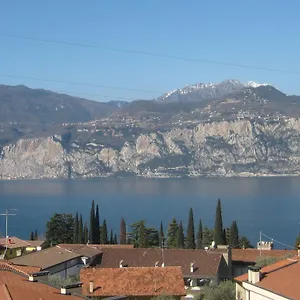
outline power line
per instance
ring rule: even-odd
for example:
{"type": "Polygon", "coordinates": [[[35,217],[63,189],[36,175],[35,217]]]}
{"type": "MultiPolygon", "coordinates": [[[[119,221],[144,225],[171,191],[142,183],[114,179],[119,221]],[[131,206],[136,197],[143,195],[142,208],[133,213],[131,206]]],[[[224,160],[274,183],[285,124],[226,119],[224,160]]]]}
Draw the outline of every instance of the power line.
{"type": "Polygon", "coordinates": [[[60,83],[72,85],[81,86],[85,86],[92,87],[109,89],[116,90],[122,90],[138,92],[151,93],[164,93],[158,91],[148,90],[129,88],[117,86],[112,86],[95,84],[67,81],[59,80],[44,78],[25,76],[13,75],[0,73],[0,76],[3,77],[33,80],[38,81],[49,82],[60,83]]]}
{"type": "Polygon", "coordinates": [[[273,238],[268,236],[265,234],[261,232],[261,235],[277,243],[281,245],[289,248],[293,249],[295,248],[291,246],[283,243],[273,238]]]}
{"type": "Polygon", "coordinates": [[[4,37],[13,38],[17,39],[30,40],[38,42],[52,43],[78,47],[99,49],[109,51],[119,52],[133,54],[149,56],[166,58],[170,59],[186,61],[194,62],[211,64],[242,68],[257,70],[263,71],[283,73],[290,74],[295,74],[299,75],[300,71],[288,70],[256,66],[224,62],[222,61],[208,60],[200,58],[196,58],[181,56],[172,55],[160,53],[149,52],[137,50],[129,49],[124,49],[105,46],[99,46],[95,45],[64,41],[57,40],[45,39],[34,37],[3,33],[0,33],[0,36],[4,37]]]}

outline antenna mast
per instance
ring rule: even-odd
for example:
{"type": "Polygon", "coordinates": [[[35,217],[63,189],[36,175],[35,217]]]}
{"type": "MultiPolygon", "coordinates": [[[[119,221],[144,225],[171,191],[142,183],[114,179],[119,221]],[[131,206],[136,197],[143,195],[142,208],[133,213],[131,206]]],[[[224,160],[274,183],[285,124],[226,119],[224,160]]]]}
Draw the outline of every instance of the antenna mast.
{"type": "Polygon", "coordinates": [[[5,216],[5,220],[6,236],[6,244],[5,251],[3,256],[3,260],[5,257],[7,252],[8,246],[8,216],[14,216],[17,214],[10,214],[9,211],[12,210],[17,210],[15,209],[7,209],[5,213],[1,214],[0,215],[1,216],[5,216]]]}

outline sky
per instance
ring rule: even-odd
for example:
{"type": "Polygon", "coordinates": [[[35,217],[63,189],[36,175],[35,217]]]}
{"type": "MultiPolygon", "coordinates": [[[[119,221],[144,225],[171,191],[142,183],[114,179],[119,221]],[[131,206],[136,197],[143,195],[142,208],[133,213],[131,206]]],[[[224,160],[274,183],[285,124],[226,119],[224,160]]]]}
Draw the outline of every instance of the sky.
{"type": "Polygon", "coordinates": [[[23,84],[33,88],[43,88],[99,101],[145,99],[152,99],[168,91],[199,82],[219,82],[226,79],[235,79],[245,82],[252,80],[261,83],[270,83],[287,94],[300,94],[300,20],[299,16],[300,1],[296,0],[238,0],[183,1],[175,0],[125,0],[114,1],[91,0],[87,1],[69,0],[54,0],[48,1],[30,0],[1,1],[0,11],[0,83],[11,85],[23,84]],[[218,61],[228,63],[291,71],[296,73],[273,72],[200,62],[201,60],[218,61]],[[175,59],[166,56],[173,56],[197,59],[199,60],[175,59]],[[52,43],[41,40],[61,41],[65,43],[52,43]],[[143,55],[136,52],[145,52],[159,55],[143,55]],[[79,83],[69,85],[60,81],[79,83]],[[93,45],[85,48],[81,45],[93,45]],[[36,39],[23,39],[29,37],[36,39]]]}

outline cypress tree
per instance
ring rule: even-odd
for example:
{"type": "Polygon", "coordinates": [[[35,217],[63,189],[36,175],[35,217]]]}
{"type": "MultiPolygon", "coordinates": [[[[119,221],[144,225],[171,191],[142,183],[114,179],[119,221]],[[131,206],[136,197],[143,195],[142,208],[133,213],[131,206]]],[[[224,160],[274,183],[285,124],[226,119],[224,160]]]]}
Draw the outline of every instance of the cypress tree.
{"type": "Polygon", "coordinates": [[[82,214],[80,214],[79,224],[78,229],[78,243],[84,243],[84,232],[83,223],[82,214]]]}
{"type": "Polygon", "coordinates": [[[227,245],[227,233],[228,227],[226,230],[224,227],[223,231],[223,235],[224,245],[227,245]]]}
{"type": "Polygon", "coordinates": [[[106,220],[104,219],[101,227],[100,242],[100,244],[108,244],[108,234],[106,220]]]}
{"type": "Polygon", "coordinates": [[[177,230],[176,241],[176,248],[184,248],[184,235],[182,222],[181,220],[177,230]]]}
{"type": "Polygon", "coordinates": [[[114,239],[113,230],[111,229],[110,235],[110,239],[109,244],[114,244],[114,239]]]}
{"type": "Polygon", "coordinates": [[[139,229],[138,240],[138,247],[141,248],[146,248],[147,246],[147,244],[146,229],[144,223],[145,222],[141,222],[139,229]]]}
{"type": "Polygon", "coordinates": [[[87,223],[85,223],[84,228],[84,242],[86,245],[89,241],[89,233],[87,223]]]}
{"type": "Polygon", "coordinates": [[[178,228],[177,220],[174,216],[173,218],[170,224],[169,223],[167,239],[168,246],[169,248],[173,248],[176,247],[176,236],[178,228]]]}
{"type": "Polygon", "coordinates": [[[202,249],[203,247],[203,234],[202,221],[200,218],[198,229],[196,243],[196,248],[198,249],[202,249]]]}
{"type": "Polygon", "coordinates": [[[99,207],[97,203],[96,208],[95,223],[94,227],[95,225],[95,239],[94,237],[95,241],[95,244],[100,244],[100,222],[99,211],[99,207]]]}
{"type": "Polygon", "coordinates": [[[228,244],[233,248],[239,248],[239,235],[238,231],[237,222],[235,221],[233,221],[230,227],[229,232],[229,239],[228,244]]]}
{"type": "Polygon", "coordinates": [[[117,245],[118,243],[117,234],[115,232],[114,239],[114,244],[117,245]]]}
{"type": "Polygon", "coordinates": [[[78,241],[79,235],[79,223],[78,214],[76,211],[76,215],[74,219],[73,234],[73,244],[77,244],[80,242],[78,241]]]}
{"type": "Polygon", "coordinates": [[[162,221],[160,225],[159,238],[159,247],[163,247],[164,245],[164,231],[162,221]]]}
{"type": "Polygon", "coordinates": [[[222,216],[221,203],[220,198],[217,203],[216,212],[215,222],[214,239],[215,245],[223,245],[225,244],[224,237],[223,225],[222,216]]]}
{"type": "Polygon", "coordinates": [[[126,244],[126,224],[124,218],[121,219],[120,228],[120,244],[126,244]]]}
{"type": "Polygon", "coordinates": [[[30,236],[30,240],[33,241],[34,239],[34,233],[35,232],[31,231],[30,236]]]}
{"type": "Polygon", "coordinates": [[[38,240],[38,233],[36,228],[34,235],[34,239],[37,240],[38,240]]]}
{"type": "Polygon", "coordinates": [[[195,249],[195,234],[194,225],[193,210],[191,207],[189,213],[189,218],[187,230],[186,244],[186,248],[189,249],[195,249]]]}
{"type": "Polygon", "coordinates": [[[202,241],[203,247],[209,247],[211,244],[214,238],[214,234],[213,230],[209,229],[206,225],[203,230],[203,239],[202,241]]]}
{"type": "Polygon", "coordinates": [[[95,242],[95,203],[93,199],[90,213],[90,223],[89,238],[89,242],[90,244],[94,244],[95,242]]]}

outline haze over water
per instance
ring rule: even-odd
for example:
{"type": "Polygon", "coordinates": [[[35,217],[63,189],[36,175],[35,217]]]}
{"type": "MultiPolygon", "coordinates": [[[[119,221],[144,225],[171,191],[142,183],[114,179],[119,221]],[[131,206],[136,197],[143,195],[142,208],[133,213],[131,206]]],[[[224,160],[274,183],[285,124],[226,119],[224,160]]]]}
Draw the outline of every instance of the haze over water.
{"type": "MultiPolygon", "coordinates": [[[[195,227],[198,228],[198,221],[201,216],[205,226],[213,227],[217,199],[220,198],[222,202],[224,226],[229,227],[233,220],[237,220],[238,225],[241,235],[246,235],[254,245],[259,239],[259,232],[261,231],[268,236],[288,245],[294,246],[295,239],[300,229],[300,177],[284,178],[228,178],[216,179],[212,178],[190,179],[139,179],[135,178],[117,179],[113,178],[105,179],[70,180],[36,180],[0,181],[0,211],[4,212],[6,208],[15,208],[17,215],[9,218],[9,235],[16,235],[27,240],[30,231],[38,229],[39,233],[44,232],[46,223],[53,213],[68,212],[73,213],[77,211],[83,214],[87,223],[92,199],[99,205],[101,222],[106,218],[109,229],[113,229],[118,235],[121,216],[125,218],[127,224],[144,219],[148,226],[154,226],[158,228],[161,220],[164,224],[165,231],[173,216],[182,221],[186,227],[189,207],[194,208],[195,227]]],[[[0,230],[2,236],[5,232],[5,221],[3,216],[0,220],[0,230]]],[[[275,248],[286,248],[276,242],[275,248]]]]}

